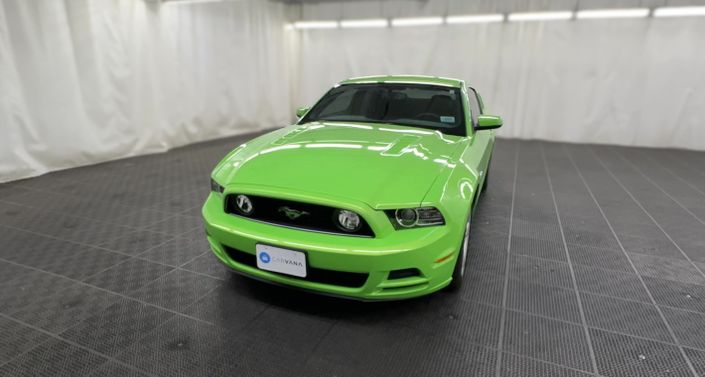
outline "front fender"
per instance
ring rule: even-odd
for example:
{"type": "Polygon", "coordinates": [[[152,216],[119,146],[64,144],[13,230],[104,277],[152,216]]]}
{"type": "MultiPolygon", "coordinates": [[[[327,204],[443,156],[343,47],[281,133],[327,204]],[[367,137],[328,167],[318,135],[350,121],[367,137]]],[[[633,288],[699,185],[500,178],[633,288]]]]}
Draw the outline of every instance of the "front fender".
{"type": "Polygon", "coordinates": [[[477,169],[464,162],[463,157],[449,169],[445,169],[441,176],[436,180],[426,195],[421,206],[436,206],[441,210],[448,225],[457,228],[463,228],[468,220],[476,195],[480,180],[479,174],[477,169]]]}

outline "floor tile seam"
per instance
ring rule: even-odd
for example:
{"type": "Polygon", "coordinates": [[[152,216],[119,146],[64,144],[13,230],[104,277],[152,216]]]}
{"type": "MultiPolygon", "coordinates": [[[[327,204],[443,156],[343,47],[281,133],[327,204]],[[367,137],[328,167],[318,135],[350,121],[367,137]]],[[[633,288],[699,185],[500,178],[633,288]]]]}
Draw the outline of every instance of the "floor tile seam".
{"type": "Polygon", "coordinates": [[[77,284],[95,289],[121,298],[172,313],[173,314],[195,320],[204,323],[212,325],[212,323],[185,314],[175,310],[164,307],[133,297],[117,292],[112,291],[83,281],[71,278],[49,271],[44,270],[1,258],[0,261],[12,264],[39,272],[51,275],[58,278],[65,279],[77,284]]]}
{"type": "Polygon", "coordinates": [[[663,170],[664,170],[681,181],[687,184],[692,189],[696,191],[705,197],[705,192],[691,182],[690,182],[680,175],[677,174],[671,169],[665,165],[659,160],[654,158],[650,154],[646,153],[647,158],[648,158],[661,166],[663,170]]]}
{"type": "Polygon", "coordinates": [[[580,293],[574,268],[571,262],[571,258],[566,239],[563,225],[558,206],[548,163],[545,154],[543,143],[539,144],[541,156],[545,170],[546,177],[548,182],[549,189],[553,202],[555,215],[557,219],[567,261],[570,273],[574,291],[577,302],[581,322],[588,346],[589,353],[592,364],[594,374],[599,374],[599,370],[593,344],[592,338],[588,327],[587,320],[580,293]]]}
{"type": "MultiPolygon", "coordinates": [[[[148,230],[146,229],[156,224],[178,216],[196,217],[197,216],[185,215],[180,212],[167,212],[156,210],[157,209],[146,208],[151,210],[164,213],[167,217],[158,221],[156,221],[145,226],[139,226],[127,225],[108,220],[73,214],[68,214],[60,211],[48,210],[51,213],[76,219],[87,220],[110,226],[119,226],[131,230],[138,231],[138,230],[171,235],[164,232],[148,230]]],[[[37,207],[7,200],[7,198],[2,198],[0,202],[1,203],[19,206],[36,210],[42,210],[42,207],[37,207]]],[[[145,208],[141,208],[136,211],[128,213],[124,215],[118,216],[116,218],[124,217],[137,212],[145,208]]],[[[115,238],[120,238],[121,236],[115,238]]]]}
{"type": "Polygon", "coordinates": [[[702,219],[685,206],[651,178],[646,175],[641,168],[625,157],[620,153],[616,153],[623,161],[627,162],[630,166],[653,186],[659,190],[671,200],[675,203],[700,223],[705,226],[705,220],[702,219]]]}
{"type": "MultiPolygon", "coordinates": [[[[111,356],[98,351],[71,340],[62,337],[58,335],[38,327],[32,325],[8,315],[0,312],[0,316],[44,334],[54,339],[67,343],[104,359],[104,361],[98,365],[96,365],[96,370],[110,361],[137,372],[152,376],[156,376],[155,375],[142,370],[111,356]]],[[[29,352],[42,345],[40,344],[27,351],[29,352]]],[[[46,340],[43,344],[50,340],[46,340]]],[[[12,360],[18,360],[16,358],[12,360]]]]}
{"type": "Polygon", "coordinates": [[[590,149],[592,153],[603,168],[612,178],[628,195],[632,200],[651,220],[659,229],[680,252],[685,259],[696,269],[701,276],[705,279],[705,272],[690,258],[670,235],[641,203],[621,181],[609,168],[594,150],[590,149]]]}
{"type": "Polygon", "coordinates": [[[497,347],[497,358],[495,366],[495,377],[501,377],[501,370],[503,354],[502,353],[504,346],[504,336],[506,325],[508,290],[510,265],[511,259],[511,244],[513,227],[514,209],[516,197],[516,192],[518,172],[520,145],[516,143],[514,150],[514,164],[513,175],[512,192],[509,219],[507,238],[505,269],[502,298],[502,307],[500,315],[500,326],[497,347]]]}
{"type": "MultiPolygon", "coordinates": [[[[603,209],[583,175],[579,167],[575,161],[571,153],[567,152],[564,145],[563,150],[567,156],[590,196],[600,212],[617,242],[630,264],[630,265],[650,299],[651,303],[656,309],[667,329],[671,337],[678,348],[681,355],[685,360],[688,366],[690,371],[694,376],[699,376],[692,362],[685,352],[684,348],[680,343],[672,327],[654,298],[653,294],[649,289],[642,276],[640,275],[636,266],[620,240],[609,219],[606,215],[603,209]]],[[[601,164],[604,170],[604,164],[601,164]]],[[[590,151],[594,154],[594,151],[590,151]]]]}

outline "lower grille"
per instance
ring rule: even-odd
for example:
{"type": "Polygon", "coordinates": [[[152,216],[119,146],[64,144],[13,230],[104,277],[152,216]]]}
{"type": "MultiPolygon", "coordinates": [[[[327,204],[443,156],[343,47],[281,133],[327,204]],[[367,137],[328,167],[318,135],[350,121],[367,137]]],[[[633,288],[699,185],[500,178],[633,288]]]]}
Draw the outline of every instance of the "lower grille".
{"type": "Polygon", "coordinates": [[[408,269],[394,270],[389,272],[388,279],[391,279],[389,280],[401,279],[409,277],[417,276],[421,276],[421,274],[419,270],[415,268],[410,268],[408,269]]]}
{"type": "MultiPolygon", "coordinates": [[[[354,288],[358,288],[363,286],[368,278],[368,274],[364,273],[357,273],[338,271],[323,269],[307,266],[307,277],[301,278],[289,275],[268,271],[267,272],[284,276],[289,278],[302,280],[325,284],[354,288]]],[[[226,246],[223,247],[230,258],[235,262],[255,268],[257,268],[256,256],[252,254],[226,246]]]]}

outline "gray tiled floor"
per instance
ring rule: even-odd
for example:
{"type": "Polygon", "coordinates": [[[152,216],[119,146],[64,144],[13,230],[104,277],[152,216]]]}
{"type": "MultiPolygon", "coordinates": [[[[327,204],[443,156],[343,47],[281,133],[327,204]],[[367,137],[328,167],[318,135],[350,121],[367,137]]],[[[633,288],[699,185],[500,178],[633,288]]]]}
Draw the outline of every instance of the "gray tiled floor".
{"type": "Polygon", "coordinates": [[[229,274],[211,255],[201,233],[198,211],[208,191],[208,173],[221,156],[252,135],[194,145],[165,153],[68,170],[0,186],[0,375],[41,376],[186,376],[205,375],[308,376],[692,376],[705,371],[705,153],[681,151],[499,140],[492,165],[491,182],[475,216],[468,280],[459,294],[443,292],[419,299],[393,303],[357,303],[271,286],[229,274]]]}

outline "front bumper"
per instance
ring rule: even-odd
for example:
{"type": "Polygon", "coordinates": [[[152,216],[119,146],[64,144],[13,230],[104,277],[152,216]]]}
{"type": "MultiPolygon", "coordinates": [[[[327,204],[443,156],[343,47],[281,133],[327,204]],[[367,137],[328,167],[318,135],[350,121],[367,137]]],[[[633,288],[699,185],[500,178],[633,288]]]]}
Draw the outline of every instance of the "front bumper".
{"type": "Polygon", "coordinates": [[[462,236],[462,232],[453,232],[449,225],[396,231],[374,238],[366,238],[327,234],[283,227],[250,220],[224,213],[222,195],[211,193],[202,210],[208,240],[214,253],[223,264],[240,273],[261,280],[316,291],[326,294],[365,300],[403,299],[429,294],[442,288],[450,283],[462,236]],[[359,286],[340,285],[335,283],[315,281],[261,270],[247,260],[253,260],[257,243],[305,251],[309,268],[332,273],[341,272],[368,275],[359,286]],[[418,275],[390,279],[389,272],[407,269],[418,269],[418,275]]]}

